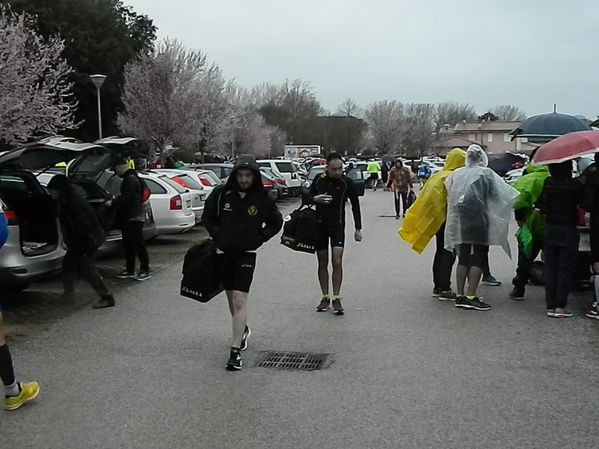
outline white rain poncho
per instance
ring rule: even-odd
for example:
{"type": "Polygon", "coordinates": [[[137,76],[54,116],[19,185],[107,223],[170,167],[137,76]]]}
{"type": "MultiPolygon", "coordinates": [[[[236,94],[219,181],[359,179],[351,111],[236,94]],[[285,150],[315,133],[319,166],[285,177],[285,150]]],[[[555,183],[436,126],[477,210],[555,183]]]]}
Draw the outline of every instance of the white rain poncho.
{"type": "Polygon", "coordinates": [[[500,245],[511,258],[511,254],[508,239],[509,223],[511,219],[512,207],[519,193],[488,167],[488,158],[483,149],[477,145],[471,145],[467,151],[465,167],[457,170],[446,179],[445,184],[448,193],[447,216],[445,235],[445,248],[451,251],[457,250],[460,244],[470,244],[490,246],[495,245],[500,245]]]}

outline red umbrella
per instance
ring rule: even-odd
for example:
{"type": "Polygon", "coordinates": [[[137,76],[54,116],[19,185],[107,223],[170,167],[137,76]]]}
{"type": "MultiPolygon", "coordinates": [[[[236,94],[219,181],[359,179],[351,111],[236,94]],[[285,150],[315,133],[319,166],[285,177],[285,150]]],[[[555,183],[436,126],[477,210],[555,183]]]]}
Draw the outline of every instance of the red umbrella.
{"type": "Polygon", "coordinates": [[[563,135],[538,148],[532,162],[535,165],[544,165],[563,162],[587,154],[599,152],[599,131],[579,131],[563,135]]]}

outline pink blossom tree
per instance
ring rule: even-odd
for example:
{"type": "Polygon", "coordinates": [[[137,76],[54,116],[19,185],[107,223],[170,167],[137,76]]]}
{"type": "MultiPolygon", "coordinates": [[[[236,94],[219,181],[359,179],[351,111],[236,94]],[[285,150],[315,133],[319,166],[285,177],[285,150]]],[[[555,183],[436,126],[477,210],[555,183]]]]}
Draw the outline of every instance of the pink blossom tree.
{"type": "Polygon", "coordinates": [[[64,49],[64,43],[57,35],[45,40],[35,32],[33,18],[24,14],[15,14],[6,6],[1,6],[0,11],[0,145],[13,146],[26,141],[32,137],[48,134],[54,134],[58,131],[78,127],[74,120],[74,114],[77,104],[72,93],[73,82],[68,79],[73,70],[61,56],[64,49]]]}

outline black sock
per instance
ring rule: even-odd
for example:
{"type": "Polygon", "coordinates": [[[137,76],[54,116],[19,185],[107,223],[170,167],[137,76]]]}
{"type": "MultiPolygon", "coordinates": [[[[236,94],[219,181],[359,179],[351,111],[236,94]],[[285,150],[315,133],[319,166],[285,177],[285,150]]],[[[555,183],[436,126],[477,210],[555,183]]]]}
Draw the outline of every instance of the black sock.
{"type": "Polygon", "coordinates": [[[4,346],[0,346],[0,377],[4,385],[10,385],[14,384],[15,380],[15,375],[11,355],[7,344],[2,345],[4,346]]]}

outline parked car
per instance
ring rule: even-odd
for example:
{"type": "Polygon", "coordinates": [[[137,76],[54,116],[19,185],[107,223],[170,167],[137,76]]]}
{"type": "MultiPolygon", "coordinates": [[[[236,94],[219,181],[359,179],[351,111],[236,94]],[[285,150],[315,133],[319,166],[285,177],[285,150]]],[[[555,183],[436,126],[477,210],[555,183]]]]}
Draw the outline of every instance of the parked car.
{"type": "Polygon", "coordinates": [[[189,168],[190,167],[186,167],[181,169],[187,171],[193,178],[198,180],[202,185],[202,186],[208,190],[207,194],[211,192],[215,186],[222,184],[222,181],[217,177],[215,173],[209,170],[189,168]]]}
{"type": "Polygon", "coordinates": [[[23,289],[31,282],[50,277],[60,272],[65,251],[54,204],[48,193],[30,170],[45,170],[60,162],[67,161],[97,147],[91,144],[82,144],[60,139],[46,139],[12,151],[3,152],[0,156],[0,205],[3,209],[8,222],[9,236],[7,241],[0,251],[0,289],[23,289]]]}
{"type": "Polygon", "coordinates": [[[302,181],[295,166],[291,160],[281,160],[275,159],[273,160],[258,160],[257,162],[260,167],[264,167],[271,168],[276,173],[278,172],[284,176],[288,187],[290,195],[299,195],[302,185],[302,181]]]}
{"type": "MultiPolygon", "coordinates": [[[[195,226],[196,222],[196,216],[192,208],[192,198],[190,193],[186,189],[170,179],[167,175],[153,172],[139,172],[139,176],[143,179],[145,183],[151,192],[149,200],[152,208],[157,234],[171,234],[184,232],[195,226]]],[[[120,191],[120,183],[123,180],[109,171],[112,175],[106,180],[105,189],[114,195],[118,195],[120,191]]]]}
{"type": "Polygon", "coordinates": [[[212,188],[204,187],[198,180],[194,179],[190,171],[171,169],[159,169],[154,171],[154,172],[167,175],[172,180],[187,190],[192,195],[192,209],[196,217],[196,224],[199,224],[204,210],[204,204],[212,188]]]}
{"type": "Polygon", "coordinates": [[[225,163],[206,163],[204,164],[200,164],[193,166],[194,170],[196,168],[213,171],[219,179],[224,182],[226,181],[229,175],[233,169],[233,164],[225,163]]]}
{"type": "Polygon", "coordinates": [[[278,191],[278,195],[279,199],[284,198],[289,196],[289,190],[285,178],[282,174],[274,172],[271,168],[265,167],[261,167],[260,170],[262,173],[266,173],[267,176],[273,179],[276,184],[276,187],[278,191]]]}

